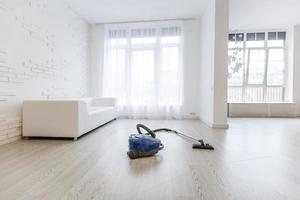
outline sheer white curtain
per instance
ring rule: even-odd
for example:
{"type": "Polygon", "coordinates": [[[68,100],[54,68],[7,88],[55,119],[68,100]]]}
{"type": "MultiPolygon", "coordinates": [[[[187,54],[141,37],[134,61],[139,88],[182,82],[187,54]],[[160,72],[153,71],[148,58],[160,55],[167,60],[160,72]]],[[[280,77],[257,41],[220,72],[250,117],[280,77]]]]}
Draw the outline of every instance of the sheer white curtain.
{"type": "Polygon", "coordinates": [[[172,119],[173,118],[182,118],[183,92],[183,75],[182,56],[183,42],[181,22],[175,22],[153,23],[109,25],[105,25],[105,58],[103,74],[103,95],[107,97],[116,97],[118,100],[118,109],[121,117],[126,118],[172,119]]]}

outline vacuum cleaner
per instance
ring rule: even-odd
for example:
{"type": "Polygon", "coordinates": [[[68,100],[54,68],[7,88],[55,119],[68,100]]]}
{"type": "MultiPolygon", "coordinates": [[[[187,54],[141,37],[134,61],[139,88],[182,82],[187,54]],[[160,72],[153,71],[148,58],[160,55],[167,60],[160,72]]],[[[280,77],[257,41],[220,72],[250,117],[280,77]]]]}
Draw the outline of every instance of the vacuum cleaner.
{"type": "Polygon", "coordinates": [[[165,147],[164,146],[161,141],[160,139],[156,138],[156,133],[159,132],[169,132],[174,133],[179,136],[183,137],[196,142],[192,146],[193,149],[211,150],[215,150],[213,146],[209,144],[204,142],[202,139],[198,140],[197,139],[185,134],[178,132],[178,131],[166,128],[163,128],[152,130],[146,126],[142,124],[137,124],[136,129],[137,127],[138,134],[132,134],[130,135],[128,140],[129,144],[129,150],[126,154],[130,157],[128,158],[134,159],[144,157],[152,156],[156,154],[161,150],[165,147]],[[141,129],[145,129],[146,133],[143,133],[141,129]]]}

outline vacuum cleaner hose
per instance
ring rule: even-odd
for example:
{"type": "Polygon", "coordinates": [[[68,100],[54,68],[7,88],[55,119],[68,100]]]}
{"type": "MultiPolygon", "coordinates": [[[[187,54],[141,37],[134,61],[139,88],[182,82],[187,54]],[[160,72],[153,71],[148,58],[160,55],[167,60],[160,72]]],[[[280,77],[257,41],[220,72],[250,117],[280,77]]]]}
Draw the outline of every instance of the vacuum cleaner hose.
{"type": "Polygon", "coordinates": [[[146,126],[142,124],[137,124],[137,126],[136,127],[139,134],[143,134],[141,130],[142,129],[146,130],[148,132],[145,134],[149,134],[154,138],[156,138],[156,134],[151,129],[146,126]]]}

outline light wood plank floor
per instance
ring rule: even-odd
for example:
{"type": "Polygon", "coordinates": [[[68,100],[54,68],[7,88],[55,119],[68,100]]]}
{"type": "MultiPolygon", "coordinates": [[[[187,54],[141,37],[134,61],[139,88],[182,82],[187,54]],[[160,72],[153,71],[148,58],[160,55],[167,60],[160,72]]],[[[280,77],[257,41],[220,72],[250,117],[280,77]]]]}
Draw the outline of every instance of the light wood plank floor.
{"type": "Polygon", "coordinates": [[[196,199],[207,200],[247,200],[300,199],[300,119],[230,119],[230,130],[213,130],[198,121],[151,121],[117,120],[81,138],[77,141],[65,140],[33,139],[20,141],[0,147],[0,199],[6,200],[15,199],[29,200],[62,199],[103,199],[107,200],[112,199],[121,200],[125,199],[186,200],[196,199]],[[169,127],[205,140],[214,145],[216,150],[211,152],[191,149],[191,143],[173,134],[161,133],[157,136],[165,143],[165,149],[156,156],[137,160],[129,160],[126,154],[128,134],[135,132],[135,124],[141,121],[153,128],[164,127],[169,127]]]}

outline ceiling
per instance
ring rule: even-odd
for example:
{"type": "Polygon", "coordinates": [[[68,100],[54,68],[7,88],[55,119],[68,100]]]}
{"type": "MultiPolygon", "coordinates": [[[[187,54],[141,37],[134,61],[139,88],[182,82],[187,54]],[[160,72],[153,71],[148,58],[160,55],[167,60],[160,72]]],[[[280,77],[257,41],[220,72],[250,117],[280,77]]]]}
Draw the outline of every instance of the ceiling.
{"type": "Polygon", "coordinates": [[[209,0],[65,0],[71,7],[75,11],[90,23],[101,23],[122,22],[137,21],[156,20],[173,19],[190,18],[194,18],[199,17],[205,8],[206,4],[209,0]]]}
{"type": "Polygon", "coordinates": [[[296,24],[300,24],[300,11],[299,13],[300,5],[300,0],[230,0],[230,30],[241,29],[268,29],[289,28],[296,24]]]}
{"type": "MultiPolygon", "coordinates": [[[[65,0],[78,14],[90,23],[101,23],[124,22],[155,20],[177,19],[188,18],[195,18],[200,17],[202,13],[205,9],[206,5],[209,0],[65,0]]],[[[230,0],[230,28],[246,28],[273,27],[277,26],[282,27],[284,25],[300,23],[300,14],[299,10],[300,6],[300,0],[230,0]]]]}

